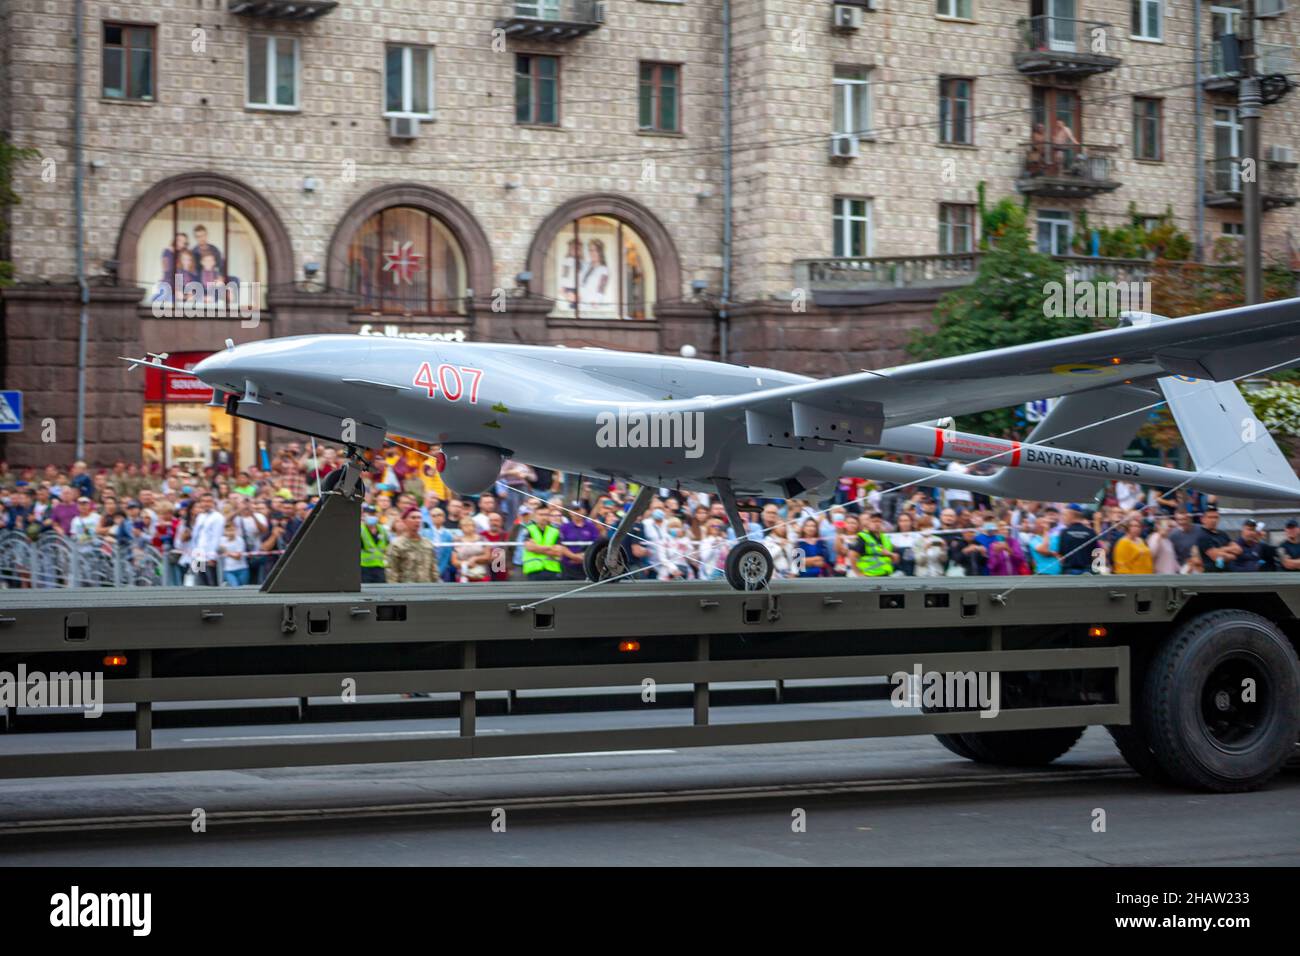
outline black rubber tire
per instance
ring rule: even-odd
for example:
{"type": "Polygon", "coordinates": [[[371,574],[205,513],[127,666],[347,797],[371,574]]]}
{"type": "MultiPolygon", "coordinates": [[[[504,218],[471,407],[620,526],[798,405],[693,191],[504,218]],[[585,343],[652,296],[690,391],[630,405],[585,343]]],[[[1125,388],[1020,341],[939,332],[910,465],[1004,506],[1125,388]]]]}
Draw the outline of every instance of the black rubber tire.
{"type": "Polygon", "coordinates": [[[970,760],[977,760],[976,756],[960,734],[934,734],[935,739],[943,745],[947,750],[960,757],[970,760]]]}
{"type": "Polygon", "coordinates": [[[750,540],[745,540],[738,543],[731,549],[726,558],[725,577],[732,588],[743,591],[758,590],[766,586],[774,573],[774,564],[771,554],[764,544],[750,540]],[[765,562],[765,571],[760,582],[756,574],[751,580],[742,571],[742,561],[747,566],[751,566],[756,559],[765,562]]]}
{"type": "Polygon", "coordinates": [[[1240,792],[1260,788],[1291,758],[1300,729],[1300,665],[1294,647],[1274,623],[1255,613],[1232,609],[1210,611],[1190,620],[1167,638],[1152,658],[1135,710],[1141,710],[1139,726],[1149,727],[1150,755],[1174,782],[1193,789],[1215,792],[1240,792]],[[1235,689],[1244,682],[1243,674],[1255,680],[1255,702],[1239,700],[1235,689]]]}
{"type": "Polygon", "coordinates": [[[1007,766],[1026,767],[1047,765],[1066,753],[1079,739],[1086,728],[1082,727],[1057,728],[967,733],[960,736],[976,762],[1007,766]]]}
{"type": "Polygon", "coordinates": [[[1136,724],[1129,725],[1108,725],[1107,729],[1121,755],[1131,768],[1139,774],[1155,783],[1168,784],[1173,782],[1169,775],[1159,763],[1151,746],[1149,734],[1145,728],[1136,724]]]}
{"type": "Polygon", "coordinates": [[[621,561],[619,569],[612,572],[605,567],[603,559],[609,547],[610,541],[606,539],[591,544],[583,553],[583,567],[587,582],[593,582],[613,578],[626,573],[629,569],[630,556],[626,546],[620,545],[620,553],[621,561]]]}

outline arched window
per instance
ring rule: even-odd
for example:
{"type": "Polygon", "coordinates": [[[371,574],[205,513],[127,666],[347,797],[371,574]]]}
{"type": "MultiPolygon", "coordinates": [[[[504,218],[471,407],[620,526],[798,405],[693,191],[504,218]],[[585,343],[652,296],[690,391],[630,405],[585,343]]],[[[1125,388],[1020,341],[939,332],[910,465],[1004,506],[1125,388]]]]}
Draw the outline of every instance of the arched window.
{"type": "Polygon", "coordinates": [[[370,312],[428,315],[459,315],[464,313],[467,287],[465,258],[459,243],[445,223],[435,215],[414,207],[393,206],[370,215],[355,232],[348,246],[346,284],[348,290],[359,296],[359,310],[370,312]]]}
{"type": "Polygon", "coordinates": [[[135,277],[143,289],[144,302],[164,314],[175,308],[199,303],[212,308],[241,305],[265,308],[268,271],[267,257],[261,236],[241,210],[224,200],[196,195],[170,202],[159,209],[141,229],[136,245],[135,277]]]}
{"type": "Polygon", "coordinates": [[[543,281],[546,295],[557,303],[551,315],[581,318],[651,319],[656,293],[655,264],[641,235],[626,222],[607,215],[589,215],[571,220],[558,230],[546,251],[543,281]]]}

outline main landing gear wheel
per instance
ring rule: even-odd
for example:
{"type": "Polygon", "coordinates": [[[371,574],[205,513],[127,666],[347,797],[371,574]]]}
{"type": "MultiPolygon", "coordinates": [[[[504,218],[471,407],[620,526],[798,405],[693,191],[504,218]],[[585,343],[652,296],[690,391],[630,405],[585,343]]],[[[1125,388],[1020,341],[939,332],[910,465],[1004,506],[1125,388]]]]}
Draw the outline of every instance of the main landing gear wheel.
{"type": "Polygon", "coordinates": [[[729,553],[726,560],[725,577],[732,588],[739,590],[757,590],[766,586],[774,571],[773,559],[767,548],[759,542],[747,540],[738,543],[729,553]]]}
{"type": "Polygon", "coordinates": [[[606,559],[610,543],[608,539],[593,544],[586,549],[583,555],[583,563],[586,579],[592,582],[601,581],[619,577],[629,570],[629,556],[627,548],[621,545],[613,557],[613,561],[609,563],[606,559]]]}

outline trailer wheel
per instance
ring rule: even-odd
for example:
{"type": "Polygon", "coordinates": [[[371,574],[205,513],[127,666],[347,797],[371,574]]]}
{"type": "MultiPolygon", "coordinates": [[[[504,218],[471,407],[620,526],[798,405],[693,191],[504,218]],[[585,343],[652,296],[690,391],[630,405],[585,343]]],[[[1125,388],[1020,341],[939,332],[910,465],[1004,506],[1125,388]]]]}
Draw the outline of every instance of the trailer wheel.
{"type": "Polygon", "coordinates": [[[965,742],[961,734],[934,734],[936,740],[952,753],[960,757],[971,760],[977,759],[974,753],[965,742]]]}
{"type": "Polygon", "coordinates": [[[1045,766],[1066,753],[1079,739],[1086,728],[1074,727],[968,733],[959,735],[976,762],[1009,766],[1045,766]]]}
{"type": "Polygon", "coordinates": [[[1151,661],[1138,705],[1150,735],[1151,755],[1173,781],[1193,788],[1218,792],[1238,792],[1258,788],[1276,774],[1291,755],[1300,729],[1300,663],[1288,639],[1272,621],[1251,612],[1228,609],[1201,614],[1181,627],[1162,644],[1151,661]]]}
{"type": "MultiPolygon", "coordinates": [[[[1133,770],[1153,782],[1165,784],[1172,782],[1170,776],[1164,770],[1157,759],[1151,746],[1149,733],[1146,728],[1135,724],[1129,725],[1108,725],[1107,729],[1122,757],[1133,770]]],[[[1135,707],[1134,719],[1138,721],[1139,717],[1135,707]]]]}

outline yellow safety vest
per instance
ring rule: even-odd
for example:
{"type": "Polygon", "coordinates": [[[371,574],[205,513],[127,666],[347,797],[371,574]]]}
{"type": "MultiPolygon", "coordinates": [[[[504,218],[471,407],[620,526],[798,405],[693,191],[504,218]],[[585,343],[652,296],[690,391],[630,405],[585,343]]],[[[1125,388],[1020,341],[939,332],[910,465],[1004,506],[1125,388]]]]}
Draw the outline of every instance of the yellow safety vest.
{"type": "Polygon", "coordinates": [[[891,560],[888,556],[890,549],[885,546],[883,538],[878,539],[867,531],[859,532],[859,538],[864,542],[864,554],[858,559],[857,566],[860,573],[865,576],[891,576],[894,570],[891,560]]]}
{"type": "Polygon", "coordinates": [[[372,535],[368,526],[363,523],[361,527],[361,546],[360,567],[385,567],[385,553],[389,544],[387,533],[382,524],[377,525],[378,537],[372,535]]]}
{"type": "MultiPolygon", "coordinates": [[[[523,573],[527,575],[541,571],[562,572],[561,562],[556,558],[525,550],[523,565],[523,573]]],[[[560,541],[560,530],[553,525],[547,526],[544,532],[537,525],[529,523],[525,528],[532,543],[539,546],[554,546],[560,541]]]]}

